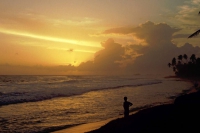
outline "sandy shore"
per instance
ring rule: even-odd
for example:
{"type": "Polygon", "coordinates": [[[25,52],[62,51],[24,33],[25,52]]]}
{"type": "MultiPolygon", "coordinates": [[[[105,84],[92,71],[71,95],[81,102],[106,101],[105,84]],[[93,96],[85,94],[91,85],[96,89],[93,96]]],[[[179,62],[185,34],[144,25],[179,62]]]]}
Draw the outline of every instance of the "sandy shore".
{"type": "MultiPolygon", "coordinates": [[[[97,122],[84,124],[72,127],[57,131],[51,132],[54,133],[84,133],[92,131],[98,129],[103,126],[109,123],[109,122],[114,120],[123,118],[123,115],[120,115],[120,116],[113,118],[112,118],[105,120],[97,122]]],[[[135,112],[131,112],[130,115],[132,115],[138,112],[136,110],[135,112]]]]}
{"type": "Polygon", "coordinates": [[[89,133],[158,133],[181,132],[197,132],[199,129],[200,109],[200,92],[193,89],[192,90],[187,93],[187,94],[177,97],[173,103],[164,105],[160,105],[150,108],[142,110],[135,114],[131,115],[128,119],[120,118],[112,121],[98,129],[88,132],[89,133]]]}
{"type": "Polygon", "coordinates": [[[178,97],[173,101],[170,103],[162,105],[157,105],[157,106],[141,110],[142,111],[132,113],[128,119],[124,119],[123,116],[122,116],[118,118],[114,118],[98,122],[85,124],[61,130],[52,133],[124,133],[153,132],[155,133],[160,132],[183,132],[187,131],[189,132],[196,131],[194,127],[198,127],[197,122],[194,120],[198,121],[200,117],[200,108],[198,107],[200,104],[200,92],[193,88],[188,91],[185,92],[188,94],[184,94],[178,97]]]}
{"type": "Polygon", "coordinates": [[[84,124],[80,125],[65,129],[53,132],[51,133],[83,133],[91,131],[97,129],[106,124],[115,119],[115,118],[111,119],[110,119],[102,121],[91,123],[84,124]]]}

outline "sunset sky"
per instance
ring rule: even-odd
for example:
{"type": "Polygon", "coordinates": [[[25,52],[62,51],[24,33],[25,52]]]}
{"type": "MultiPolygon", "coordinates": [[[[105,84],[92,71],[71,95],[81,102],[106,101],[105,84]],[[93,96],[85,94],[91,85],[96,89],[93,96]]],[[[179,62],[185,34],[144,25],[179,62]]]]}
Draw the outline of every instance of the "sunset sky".
{"type": "Polygon", "coordinates": [[[173,57],[177,57],[180,54],[186,54],[189,56],[193,53],[200,56],[200,35],[194,38],[188,39],[188,36],[200,28],[200,15],[197,14],[200,10],[200,0],[123,0],[32,0],[0,0],[0,74],[46,74],[50,75],[53,74],[86,74],[108,72],[113,74],[117,72],[121,74],[126,73],[139,73],[144,72],[149,73],[162,72],[169,73],[173,71],[166,66],[173,57]]]}

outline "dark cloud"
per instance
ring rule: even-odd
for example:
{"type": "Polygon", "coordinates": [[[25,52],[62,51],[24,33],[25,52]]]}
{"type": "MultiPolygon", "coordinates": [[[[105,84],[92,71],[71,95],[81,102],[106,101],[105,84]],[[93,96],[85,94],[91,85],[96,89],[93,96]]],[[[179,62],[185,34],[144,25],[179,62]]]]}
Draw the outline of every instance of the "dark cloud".
{"type": "Polygon", "coordinates": [[[187,43],[186,42],[183,46],[178,48],[180,50],[177,52],[184,53],[185,51],[185,55],[186,53],[189,57],[190,56],[193,54],[197,54],[195,55],[200,56],[200,47],[196,46],[195,47],[191,44],[187,43]]]}
{"type": "Polygon", "coordinates": [[[132,34],[138,38],[143,39],[148,43],[146,44],[153,45],[158,44],[160,45],[164,43],[169,43],[171,41],[173,33],[174,33],[180,30],[180,29],[170,27],[170,26],[164,23],[162,23],[156,24],[150,21],[147,22],[136,27],[124,27],[109,29],[102,33],[105,34],[132,34]]]}
{"type": "Polygon", "coordinates": [[[192,34],[175,34],[177,35],[173,35],[173,38],[187,38],[192,34]]]}
{"type": "Polygon", "coordinates": [[[135,36],[141,39],[144,39],[146,41],[148,45],[162,45],[171,44],[172,34],[180,30],[178,29],[173,28],[168,25],[164,23],[155,24],[155,23],[149,21],[133,29],[133,32],[135,36]]]}
{"type": "Polygon", "coordinates": [[[133,28],[128,26],[128,28],[124,27],[107,30],[103,34],[123,34],[123,35],[127,34],[131,34],[139,39],[144,40],[148,45],[131,45],[122,47],[122,44],[115,43],[113,39],[109,39],[101,45],[105,48],[104,49],[96,53],[96,56],[93,61],[86,62],[81,64],[78,69],[81,69],[95,71],[100,70],[105,71],[103,70],[110,71],[121,71],[125,72],[129,74],[138,73],[160,73],[173,74],[172,70],[168,68],[167,64],[171,61],[173,57],[176,57],[181,54],[186,54],[190,57],[193,53],[197,55],[199,54],[200,48],[198,47],[194,47],[190,44],[187,43],[181,47],[178,47],[171,42],[174,33],[180,30],[180,29],[170,27],[170,26],[164,23],[156,24],[149,21],[145,23],[133,28]],[[123,70],[121,67],[119,66],[123,66],[123,70]]]}
{"type": "Polygon", "coordinates": [[[97,52],[96,53],[93,61],[90,61],[82,63],[78,66],[78,70],[91,71],[108,71],[110,72],[119,71],[121,65],[120,65],[124,58],[123,59],[123,55],[125,55],[125,48],[121,45],[117,43],[115,43],[113,39],[109,39],[101,44],[105,48],[97,52]]]}
{"type": "Polygon", "coordinates": [[[109,29],[103,32],[103,34],[113,34],[111,33],[116,34],[128,34],[132,33],[133,29],[133,27],[121,27],[119,28],[115,28],[109,29]]]}
{"type": "Polygon", "coordinates": [[[131,69],[134,72],[139,71],[137,72],[150,73],[169,73],[173,71],[167,67],[167,63],[170,62],[173,57],[176,57],[181,54],[186,54],[189,56],[194,53],[194,54],[198,55],[200,50],[199,47],[194,47],[190,44],[187,43],[181,47],[178,47],[173,44],[172,45],[171,39],[172,41],[172,36],[175,32],[179,31],[179,29],[173,28],[166,24],[155,24],[151,22],[147,22],[139,26],[134,29],[135,34],[138,38],[143,39],[147,42],[148,45],[143,47],[144,48],[140,49],[140,53],[143,53],[143,55],[136,58],[134,62],[127,67],[127,69],[130,73],[131,69]]]}

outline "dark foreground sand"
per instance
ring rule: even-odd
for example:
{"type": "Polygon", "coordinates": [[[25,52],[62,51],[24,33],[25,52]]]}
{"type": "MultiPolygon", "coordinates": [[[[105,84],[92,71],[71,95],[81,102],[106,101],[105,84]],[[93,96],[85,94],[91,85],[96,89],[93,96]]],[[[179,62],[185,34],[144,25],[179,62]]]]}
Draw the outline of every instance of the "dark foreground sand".
{"type": "Polygon", "coordinates": [[[191,90],[186,90],[182,95],[178,96],[175,100],[170,103],[162,105],[159,105],[145,109],[143,109],[131,115],[130,116],[129,118],[125,119],[122,117],[116,119],[108,120],[103,121],[94,123],[90,123],[74,127],[54,132],[57,133],[175,133],[173,132],[180,133],[193,133],[200,132],[200,91],[198,91],[194,88],[189,89],[191,90]]]}
{"type": "Polygon", "coordinates": [[[142,110],[130,116],[128,119],[120,118],[111,121],[105,125],[98,129],[92,131],[86,132],[89,133],[148,133],[171,133],[175,132],[179,133],[184,132],[192,133],[196,132],[200,132],[200,91],[196,92],[195,92],[177,97],[174,102],[170,104],[160,105],[151,108],[145,109],[142,110]]]}

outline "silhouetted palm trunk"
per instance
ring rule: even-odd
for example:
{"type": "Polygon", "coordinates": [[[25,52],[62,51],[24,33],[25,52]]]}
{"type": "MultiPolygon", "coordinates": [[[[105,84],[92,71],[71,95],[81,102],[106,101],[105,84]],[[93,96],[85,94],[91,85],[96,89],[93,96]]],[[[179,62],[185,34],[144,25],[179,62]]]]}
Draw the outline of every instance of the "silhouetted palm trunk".
{"type": "Polygon", "coordinates": [[[200,30],[197,30],[197,31],[190,35],[188,38],[191,38],[198,35],[200,32],[200,30]]]}
{"type": "MultiPolygon", "coordinates": [[[[198,30],[189,36],[188,38],[191,38],[196,36],[200,33],[200,29],[198,30]]],[[[198,14],[200,15],[200,10],[198,14]]]]}

